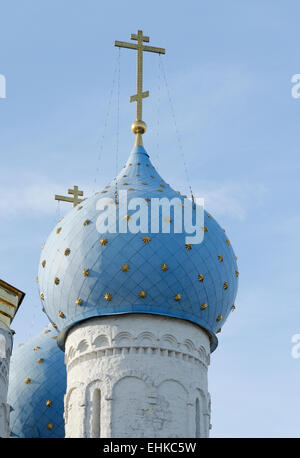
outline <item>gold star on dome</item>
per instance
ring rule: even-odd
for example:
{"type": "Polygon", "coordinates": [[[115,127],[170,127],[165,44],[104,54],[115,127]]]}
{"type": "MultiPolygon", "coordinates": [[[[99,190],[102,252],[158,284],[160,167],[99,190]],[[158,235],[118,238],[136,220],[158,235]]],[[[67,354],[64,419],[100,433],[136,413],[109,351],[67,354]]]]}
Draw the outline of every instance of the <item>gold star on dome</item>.
{"type": "Polygon", "coordinates": [[[181,299],[181,294],[177,294],[174,296],[174,300],[176,301],[180,301],[181,299]]]}
{"type": "Polygon", "coordinates": [[[146,291],[140,291],[139,293],[139,297],[144,298],[148,295],[147,294],[146,291]]]}
{"type": "Polygon", "coordinates": [[[111,301],[112,299],[112,295],[109,293],[105,293],[104,298],[106,299],[104,300],[111,301]]]}

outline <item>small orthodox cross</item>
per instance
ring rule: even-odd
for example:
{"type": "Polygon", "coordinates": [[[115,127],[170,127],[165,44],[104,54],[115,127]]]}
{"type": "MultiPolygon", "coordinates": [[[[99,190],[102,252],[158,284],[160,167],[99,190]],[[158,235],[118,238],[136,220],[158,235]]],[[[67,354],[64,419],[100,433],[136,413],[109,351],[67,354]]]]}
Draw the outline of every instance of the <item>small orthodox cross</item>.
{"type": "Polygon", "coordinates": [[[85,199],[79,199],[79,196],[83,196],[83,191],[79,190],[78,187],[79,186],[74,185],[73,189],[68,189],[68,194],[70,194],[74,196],[72,197],[63,196],[59,195],[55,195],[55,200],[60,201],[70,202],[73,203],[73,207],[74,207],[79,203],[83,201],[85,199]]]}
{"type": "Polygon", "coordinates": [[[149,37],[143,35],[142,31],[138,29],[137,34],[131,34],[131,40],[136,40],[138,44],[129,43],[125,42],[115,41],[115,46],[122,48],[127,48],[137,50],[137,90],[136,94],[130,97],[130,102],[136,102],[136,122],[132,126],[132,130],[137,136],[137,144],[142,144],[142,141],[140,135],[146,131],[146,125],[142,119],[142,100],[149,96],[149,91],[143,92],[143,51],[153,52],[160,54],[165,54],[165,50],[166,49],[143,45],[144,42],[149,42],[149,37]]]}

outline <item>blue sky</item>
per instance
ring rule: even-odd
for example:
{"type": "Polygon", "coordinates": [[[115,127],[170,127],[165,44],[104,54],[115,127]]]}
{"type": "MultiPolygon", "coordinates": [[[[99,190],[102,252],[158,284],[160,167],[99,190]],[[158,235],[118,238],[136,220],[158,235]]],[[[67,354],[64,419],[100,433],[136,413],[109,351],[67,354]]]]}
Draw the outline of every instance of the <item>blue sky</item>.
{"type": "Polygon", "coordinates": [[[209,384],[212,397],[212,437],[299,437],[299,388],[300,360],[291,357],[291,337],[300,331],[299,315],[300,271],[299,230],[300,220],[299,205],[300,185],[299,132],[300,100],[291,97],[291,76],[300,72],[299,31],[300,2],[253,0],[243,1],[153,1],[138,8],[127,2],[35,0],[13,0],[1,5],[0,50],[0,72],[7,81],[7,99],[0,99],[1,216],[0,235],[0,277],[26,292],[26,297],[13,325],[16,332],[16,346],[36,334],[48,323],[43,315],[35,281],[41,246],[59,217],[69,210],[68,204],[57,204],[52,197],[77,183],[88,194],[106,184],[124,164],[133,145],[130,123],[135,119],[135,105],[129,103],[129,96],[135,94],[135,52],[123,49],[120,54],[120,96],[118,161],[116,155],[117,121],[118,117],[116,65],[119,51],[113,46],[114,40],[129,41],[130,34],[141,28],[150,38],[150,45],[167,48],[166,56],[148,54],[145,58],[144,90],[150,90],[150,97],[144,101],[144,118],[149,127],[144,142],[153,163],[168,183],[185,193],[191,183],[195,194],[205,198],[206,207],[226,230],[238,257],[240,283],[235,312],[231,314],[219,337],[219,346],[213,355],[209,372],[209,384]],[[159,69],[159,58],[163,61],[188,171],[188,182],[185,174],[165,84],[159,69]],[[112,90],[111,108],[108,115],[109,94],[112,90]]]}

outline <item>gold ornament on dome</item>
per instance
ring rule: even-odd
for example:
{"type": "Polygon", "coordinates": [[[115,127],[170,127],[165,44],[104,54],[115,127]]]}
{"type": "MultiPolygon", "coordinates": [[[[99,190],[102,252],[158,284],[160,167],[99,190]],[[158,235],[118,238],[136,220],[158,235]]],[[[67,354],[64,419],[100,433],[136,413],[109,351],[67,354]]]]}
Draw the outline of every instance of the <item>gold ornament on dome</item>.
{"type": "Polygon", "coordinates": [[[78,186],[74,186],[73,189],[68,189],[68,194],[72,195],[74,197],[69,197],[65,196],[57,195],[54,196],[55,200],[60,201],[69,202],[73,204],[73,208],[85,199],[80,199],[79,196],[83,196],[83,191],[79,190],[78,186]]]}
{"type": "Polygon", "coordinates": [[[143,53],[144,51],[156,53],[161,54],[165,54],[165,49],[144,45],[145,42],[149,42],[149,36],[144,36],[142,30],[138,30],[136,34],[131,34],[130,39],[138,42],[136,44],[130,43],[125,42],[115,41],[115,46],[122,48],[132,49],[137,51],[137,87],[136,94],[130,97],[130,102],[136,102],[136,120],[131,127],[132,131],[136,136],[135,146],[143,145],[142,136],[146,131],[146,125],[144,121],[142,121],[142,105],[143,99],[149,96],[149,91],[143,91],[143,53]]]}

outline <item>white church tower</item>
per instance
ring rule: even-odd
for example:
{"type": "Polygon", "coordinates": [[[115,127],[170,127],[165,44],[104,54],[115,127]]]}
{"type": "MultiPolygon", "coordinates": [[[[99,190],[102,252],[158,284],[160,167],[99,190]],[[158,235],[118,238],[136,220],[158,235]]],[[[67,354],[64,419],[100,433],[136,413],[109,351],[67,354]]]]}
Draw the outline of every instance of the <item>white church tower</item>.
{"type": "Polygon", "coordinates": [[[210,398],[207,381],[207,372],[211,353],[217,346],[217,335],[232,310],[237,291],[238,273],[235,256],[227,235],[210,214],[205,211],[200,228],[204,236],[202,243],[190,243],[185,232],[174,232],[174,220],[179,217],[182,223],[186,207],[190,206],[191,214],[197,215],[197,207],[166,183],[153,166],[143,145],[142,136],[147,128],[142,119],[142,100],[150,94],[142,88],[143,51],[165,54],[165,49],[144,45],[150,40],[139,31],[130,37],[138,43],[115,42],[116,46],[137,50],[137,93],[129,100],[137,102],[137,117],[131,128],[136,137],[135,145],[126,164],[117,177],[100,192],[82,201],[74,194],[74,207],[53,230],[42,251],[38,275],[41,298],[44,310],[55,328],[60,332],[58,344],[65,352],[65,362],[67,370],[67,389],[65,397],[65,425],[66,437],[149,437],[153,438],[208,437],[210,426],[210,398]],[[166,216],[162,207],[155,217],[152,204],[163,198],[173,205],[166,216]],[[139,204],[148,218],[148,225],[141,225],[141,215],[133,198],[139,199],[139,204]],[[152,223],[158,222],[159,231],[152,231],[152,223]]]}
{"type": "Polygon", "coordinates": [[[10,407],[7,403],[7,397],[9,374],[9,367],[13,344],[13,332],[10,328],[11,323],[25,295],[24,293],[12,286],[1,280],[0,281],[0,438],[4,438],[9,436],[9,423],[10,407]]]}

